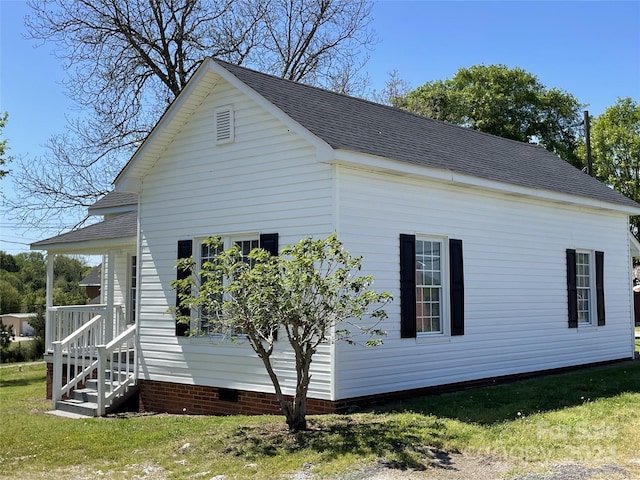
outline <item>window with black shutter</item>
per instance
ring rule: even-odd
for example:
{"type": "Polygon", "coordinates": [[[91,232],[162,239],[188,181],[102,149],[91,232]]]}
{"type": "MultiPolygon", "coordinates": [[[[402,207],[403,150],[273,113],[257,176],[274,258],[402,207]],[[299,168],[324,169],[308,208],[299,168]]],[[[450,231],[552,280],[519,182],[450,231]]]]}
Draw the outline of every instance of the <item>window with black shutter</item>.
{"type": "Polygon", "coordinates": [[[401,312],[401,338],[411,338],[419,336],[448,335],[464,335],[464,275],[462,241],[455,239],[446,240],[440,237],[418,236],[407,234],[400,234],[400,290],[401,312]],[[446,255],[448,250],[448,263],[446,255]]]}
{"type": "Polygon", "coordinates": [[[595,325],[602,326],[606,325],[605,314],[604,271],[604,252],[579,249],[566,249],[567,298],[568,328],[577,328],[581,326],[590,326],[595,325]]]}

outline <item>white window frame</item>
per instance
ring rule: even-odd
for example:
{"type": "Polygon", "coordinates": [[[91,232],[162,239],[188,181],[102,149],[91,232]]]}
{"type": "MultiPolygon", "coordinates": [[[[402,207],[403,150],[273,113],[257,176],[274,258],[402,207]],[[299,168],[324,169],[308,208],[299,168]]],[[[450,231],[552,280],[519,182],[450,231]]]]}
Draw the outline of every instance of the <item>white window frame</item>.
{"type": "Polygon", "coordinates": [[[415,239],[416,244],[415,249],[415,270],[416,280],[415,284],[416,292],[416,338],[431,338],[448,337],[450,333],[449,292],[449,277],[450,273],[449,262],[448,241],[448,237],[420,234],[416,234],[415,239]],[[418,276],[419,253],[418,242],[429,242],[439,244],[440,250],[439,266],[440,280],[440,284],[438,287],[440,293],[439,306],[439,316],[440,328],[436,331],[420,331],[419,323],[421,308],[419,302],[420,297],[419,288],[431,288],[427,285],[424,285],[419,281],[418,276]]]}
{"type": "Polygon", "coordinates": [[[595,256],[593,250],[581,249],[576,249],[576,287],[578,302],[577,306],[578,320],[578,327],[588,327],[597,325],[596,292],[595,256]],[[578,261],[584,258],[588,259],[587,271],[580,267],[585,265],[578,261]],[[587,320],[583,319],[585,311],[588,316],[587,320]],[[587,293],[588,299],[584,300],[585,293],[587,293]],[[583,284],[588,282],[588,286],[583,284]]]}

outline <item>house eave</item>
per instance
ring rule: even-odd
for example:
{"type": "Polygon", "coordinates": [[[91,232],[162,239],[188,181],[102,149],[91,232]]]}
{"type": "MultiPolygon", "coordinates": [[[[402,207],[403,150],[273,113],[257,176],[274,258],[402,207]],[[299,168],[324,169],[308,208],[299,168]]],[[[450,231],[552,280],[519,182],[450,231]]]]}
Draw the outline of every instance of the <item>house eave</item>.
{"type": "Polygon", "coordinates": [[[578,195],[572,195],[538,188],[534,188],[486,179],[463,173],[408,163],[404,161],[391,159],[347,150],[336,150],[334,158],[326,162],[330,164],[341,165],[370,170],[381,173],[427,179],[465,187],[471,187],[493,192],[551,202],[618,212],[628,215],[640,215],[640,204],[636,207],[620,203],[608,202],[578,195]]]}
{"type": "Polygon", "coordinates": [[[52,243],[42,242],[37,242],[30,245],[30,249],[36,251],[46,251],[51,254],[88,255],[100,255],[109,251],[135,248],[136,244],[136,236],[122,237],[114,239],[101,239],[85,241],[52,243]]]}

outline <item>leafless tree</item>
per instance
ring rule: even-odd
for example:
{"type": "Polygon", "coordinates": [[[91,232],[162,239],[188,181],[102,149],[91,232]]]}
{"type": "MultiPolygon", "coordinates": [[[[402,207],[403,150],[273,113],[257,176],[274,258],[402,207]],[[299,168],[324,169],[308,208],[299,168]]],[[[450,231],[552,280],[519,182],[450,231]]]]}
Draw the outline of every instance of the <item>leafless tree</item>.
{"type": "MultiPolygon", "coordinates": [[[[69,120],[65,132],[51,138],[47,146],[47,154],[39,158],[23,158],[17,162],[14,177],[16,196],[8,201],[16,217],[26,225],[34,225],[53,218],[72,218],[74,223],[81,219],[85,207],[111,189],[111,182],[124,163],[147,134],[170,102],[177,96],[204,58],[210,56],[255,68],[281,77],[351,93],[363,87],[360,69],[366,59],[366,51],[375,41],[370,25],[372,2],[363,0],[33,0],[29,4],[34,13],[25,19],[30,38],[53,43],[57,55],[69,72],[65,85],[68,94],[78,107],[80,117],[69,120]]],[[[70,227],[69,222],[61,222],[60,227],[70,227]]]]}

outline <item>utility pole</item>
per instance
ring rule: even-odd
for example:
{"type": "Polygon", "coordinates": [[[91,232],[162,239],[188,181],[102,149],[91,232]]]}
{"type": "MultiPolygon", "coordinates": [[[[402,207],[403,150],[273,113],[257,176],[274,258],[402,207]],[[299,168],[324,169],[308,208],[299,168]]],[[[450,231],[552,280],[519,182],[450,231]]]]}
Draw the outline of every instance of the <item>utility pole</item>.
{"type": "Polygon", "coordinates": [[[590,137],[590,125],[589,114],[586,109],[584,112],[584,121],[583,121],[585,133],[585,143],[586,165],[586,171],[588,175],[593,176],[593,172],[591,152],[590,137]]]}

